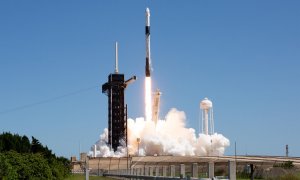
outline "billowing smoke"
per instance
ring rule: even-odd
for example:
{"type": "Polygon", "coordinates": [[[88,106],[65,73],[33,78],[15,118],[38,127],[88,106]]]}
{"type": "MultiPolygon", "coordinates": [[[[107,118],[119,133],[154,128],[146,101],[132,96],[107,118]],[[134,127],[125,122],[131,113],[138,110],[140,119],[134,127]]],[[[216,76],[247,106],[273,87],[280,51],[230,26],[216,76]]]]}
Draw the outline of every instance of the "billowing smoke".
{"type": "MultiPolygon", "coordinates": [[[[188,156],[220,156],[224,155],[225,148],[229,146],[230,143],[228,139],[221,134],[214,133],[213,135],[208,135],[202,134],[196,135],[195,129],[185,127],[186,123],[186,117],[184,112],[175,109],[171,109],[166,116],[164,120],[158,120],[156,127],[154,121],[147,121],[143,118],[137,118],[136,120],[128,119],[128,153],[132,155],[138,155],[142,156],[151,155],[165,155],[188,156]],[[140,141],[138,144],[138,137],[140,141]]],[[[93,156],[106,157],[116,157],[127,156],[125,142],[121,142],[122,146],[120,146],[116,152],[111,151],[107,144],[108,140],[108,130],[104,129],[103,135],[100,135],[100,140],[93,146],[96,146],[96,150],[94,153],[94,148],[89,154],[93,156]]]]}

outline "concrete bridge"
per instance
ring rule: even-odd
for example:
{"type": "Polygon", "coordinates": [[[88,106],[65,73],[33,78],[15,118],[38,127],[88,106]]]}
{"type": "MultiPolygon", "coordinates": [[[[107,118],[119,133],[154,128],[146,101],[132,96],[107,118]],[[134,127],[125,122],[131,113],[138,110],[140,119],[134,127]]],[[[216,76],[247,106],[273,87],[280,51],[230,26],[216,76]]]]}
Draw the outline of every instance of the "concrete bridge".
{"type": "Polygon", "coordinates": [[[199,177],[212,178],[221,174],[229,179],[236,180],[236,171],[245,171],[245,167],[251,176],[259,169],[267,169],[291,161],[296,166],[300,167],[300,158],[294,157],[264,156],[210,156],[208,157],[192,156],[136,156],[116,158],[112,157],[102,158],[104,157],[88,158],[83,155],[79,161],[73,161],[72,164],[74,173],[79,172],[84,172],[85,167],[88,166],[90,174],[99,175],[116,176],[132,178],[148,179],[155,178],[155,179],[182,178],[198,179],[199,177]]]}

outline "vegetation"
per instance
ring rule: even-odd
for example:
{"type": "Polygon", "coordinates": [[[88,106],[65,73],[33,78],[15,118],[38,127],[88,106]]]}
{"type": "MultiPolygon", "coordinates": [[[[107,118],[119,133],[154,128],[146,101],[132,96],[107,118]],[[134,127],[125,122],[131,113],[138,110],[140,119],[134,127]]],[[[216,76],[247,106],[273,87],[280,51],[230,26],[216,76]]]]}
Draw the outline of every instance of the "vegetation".
{"type": "Polygon", "coordinates": [[[290,172],[288,173],[277,177],[269,178],[265,178],[268,180],[300,180],[300,173],[298,172],[290,172]]]}
{"type": "Polygon", "coordinates": [[[250,175],[251,177],[250,173],[246,172],[247,171],[243,171],[241,172],[237,172],[236,176],[238,180],[239,179],[241,180],[244,179],[250,179],[250,175]]]}
{"type": "Polygon", "coordinates": [[[215,176],[225,176],[226,174],[225,169],[223,168],[219,168],[215,170],[215,176]]]}
{"type": "Polygon", "coordinates": [[[294,165],[292,161],[288,161],[280,164],[276,164],[272,167],[280,167],[286,169],[290,169],[294,168],[294,165]]]}
{"type": "Polygon", "coordinates": [[[32,137],[31,143],[27,136],[19,136],[18,134],[4,133],[0,135],[0,179],[8,179],[6,180],[15,179],[37,179],[41,180],[46,179],[63,179],[69,176],[70,170],[70,164],[69,160],[63,157],[58,157],[50,150],[42,145],[36,138],[32,137]]]}
{"type": "Polygon", "coordinates": [[[283,180],[300,180],[300,179],[297,175],[293,174],[287,174],[282,176],[278,179],[283,180]]]}

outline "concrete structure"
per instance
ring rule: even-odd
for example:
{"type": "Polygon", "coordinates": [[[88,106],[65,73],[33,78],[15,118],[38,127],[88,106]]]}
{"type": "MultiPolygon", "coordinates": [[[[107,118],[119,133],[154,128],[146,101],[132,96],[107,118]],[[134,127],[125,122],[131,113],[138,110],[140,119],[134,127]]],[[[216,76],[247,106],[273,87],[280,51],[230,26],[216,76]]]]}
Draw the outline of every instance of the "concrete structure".
{"type": "Polygon", "coordinates": [[[208,162],[208,176],[209,178],[213,178],[214,176],[214,163],[215,162],[212,161],[208,162]]]}
{"type": "Polygon", "coordinates": [[[141,176],[145,175],[144,168],[145,167],[141,168],[140,169],[140,175],[143,175],[141,176]]]}
{"type": "Polygon", "coordinates": [[[185,164],[180,164],[180,177],[184,178],[185,176],[185,164]]]}
{"type": "Polygon", "coordinates": [[[144,176],[149,176],[149,167],[145,167],[144,170],[144,176]]]}
{"type": "Polygon", "coordinates": [[[170,168],[170,177],[175,177],[175,165],[171,165],[170,168]]]}
{"type": "Polygon", "coordinates": [[[85,162],[85,180],[89,180],[89,159],[90,158],[86,157],[85,162]]]}
{"type": "Polygon", "coordinates": [[[151,165],[149,168],[149,176],[153,176],[153,169],[154,169],[151,165]]]}
{"type": "Polygon", "coordinates": [[[155,169],[155,176],[160,176],[159,171],[160,167],[158,166],[156,166],[155,169]]]}
{"type": "Polygon", "coordinates": [[[77,161],[76,156],[72,156],[71,158],[71,162],[76,162],[77,161]]]}
{"type": "Polygon", "coordinates": [[[87,158],[87,153],[80,153],[80,160],[81,162],[85,162],[87,158]]]}
{"type": "Polygon", "coordinates": [[[163,166],[163,177],[166,177],[167,175],[167,169],[168,167],[167,166],[163,166]]]}
{"type": "Polygon", "coordinates": [[[229,175],[229,179],[232,180],[236,180],[236,162],[231,160],[230,159],[228,163],[229,171],[228,169],[229,175]]]}
{"type": "Polygon", "coordinates": [[[197,163],[193,163],[192,168],[192,177],[197,178],[198,178],[198,164],[197,163]]]}
{"type": "MultiPolygon", "coordinates": [[[[127,158],[125,157],[119,158],[112,157],[104,158],[89,158],[90,175],[114,174],[121,175],[130,174],[130,170],[134,170],[134,176],[150,176],[150,166],[152,169],[152,175],[153,177],[157,176],[157,170],[159,167],[159,176],[168,177],[179,177],[183,170],[186,177],[189,174],[194,177],[214,177],[213,171],[218,172],[219,169],[223,169],[224,175],[234,180],[235,170],[236,169],[244,170],[248,166],[252,176],[257,172],[257,168],[267,169],[272,168],[274,164],[280,164],[292,161],[296,167],[300,167],[300,158],[264,156],[231,156],[211,157],[213,156],[206,157],[192,156],[188,157],[184,156],[146,156],[144,157],[139,156],[127,158]],[[182,164],[184,166],[184,170],[182,164]]],[[[72,173],[84,173],[85,165],[85,161],[80,160],[72,163],[72,173]]],[[[86,158],[82,153],[82,160],[86,158]]]]}

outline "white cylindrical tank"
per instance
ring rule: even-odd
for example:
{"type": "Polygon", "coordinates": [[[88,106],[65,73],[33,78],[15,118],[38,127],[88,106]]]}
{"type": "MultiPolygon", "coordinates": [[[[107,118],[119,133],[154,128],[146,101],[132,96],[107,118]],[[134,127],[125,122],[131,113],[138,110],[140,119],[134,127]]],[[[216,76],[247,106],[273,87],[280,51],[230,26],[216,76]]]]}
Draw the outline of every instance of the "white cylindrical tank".
{"type": "Polygon", "coordinates": [[[212,108],[212,102],[207,98],[203,98],[205,99],[201,101],[200,104],[200,108],[204,110],[208,110],[208,109],[212,108]]]}
{"type": "Polygon", "coordinates": [[[209,125],[209,121],[210,119],[211,135],[213,132],[213,121],[212,117],[213,119],[212,112],[212,101],[211,101],[207,98],[203,98],[205,99],[200,102],[200,109],[202,109],[202,133],[208,135],[209,133],[209,127],[208,129],[209,125]]]}

